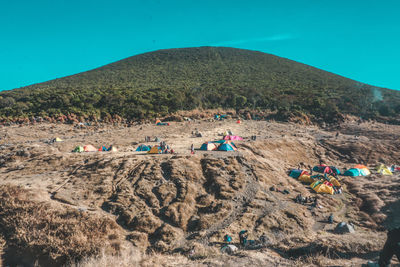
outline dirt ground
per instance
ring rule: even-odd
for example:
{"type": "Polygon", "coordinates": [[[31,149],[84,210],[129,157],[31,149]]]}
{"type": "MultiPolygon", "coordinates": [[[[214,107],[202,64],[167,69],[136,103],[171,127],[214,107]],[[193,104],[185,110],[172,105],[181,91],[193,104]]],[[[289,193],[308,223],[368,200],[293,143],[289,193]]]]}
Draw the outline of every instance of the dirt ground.
{"type": "Polygon", "coordinates": [[[292,168],[310,169],[322,160],[341,169],[362,163],[373,169],[379,163],[400,165],[400,126],[368,122],[360,123],[350,120],[338,127],[322,129],[316,126],[247,120],[238,125],[235,120],[215,121],[199,121],[171,122],[170,127],[145,124],[129,127],[122,125],[103,125],[79,127],[72,125],[48,123],[0,128],[0,251],[4,265],[53,266],[76,264],[80,266],[94,266],[107,260],[98,258],[100,252],[116,266],[128,266],[132,264],[120,258],[127,251],[135,250],[135,264],[146,266],[298,266],[360,266],[370,260],[376,260],[386,238],[386,230],[399,225],[399,213],[400,175],[384,176],[374,173],[367,177],[339,177],[345,192],[339,195],[317,195],[306,185],[288,176],[287,171],[292,168]],[[190,146],[200,147],[203,142],[221,139],[222,133],[228,130],[243,137],[244,141],[237,141],[238,151],[232,152],[202,151],[196,150],[194,156],[190,152],[190,146]],[[234,255],[223,254],[220,250],[225,233],[231,235],[234,243],[239,246],[238,231],[248,229],[250,239],[257,240],[263,235],[268,238],[262,245],[253,249],[241,249],[234,255]],[[135,151],[139,144],[155,145],[157,142],[144,142],[145,136],[158,137],[175,150],[175,154],[150,154],[135,151]],[[71,153],[75,146],[88,144],[118,147],[118,152],[95,152],[71,153]],[[321,207],[311,210],[309,205],[296,204],[293,200],[299,192],[304,196],[317,196],[321,207]],[[334,234],[333,229],[341,220],[355,224],[356,233],[341,235],[334,234]],[[288,190],[289,194],[269,190],[271,186],[288,190]],[[335,224],[327,224],[327,216],[334,214],[335,224]],[[200,131],[203,137],[193,137],[193,131],[200,131]],[[56,137],[62,138],[62,142],[49,142],[56,137]],[[257,136],[256,141],[249,139],[253,135],[257,136]]]}

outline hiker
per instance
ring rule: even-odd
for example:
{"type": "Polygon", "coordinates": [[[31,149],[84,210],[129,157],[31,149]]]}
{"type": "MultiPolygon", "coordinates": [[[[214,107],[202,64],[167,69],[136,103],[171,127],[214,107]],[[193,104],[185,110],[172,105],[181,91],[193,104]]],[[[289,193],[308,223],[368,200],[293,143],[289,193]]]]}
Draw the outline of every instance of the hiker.
{"type": "Polygon", "coordinates": [[[191,154],[194,154],[194,144],[192,144],[191,147],[191,154]]]}
{"type": "Polygon", "coordinates": [[[334,222],[334,218],[332,212],[328,218],[328,223],[332,224],[334,222]]]}
{"type": "Polygon", "coordinates": [[[243,247],[244,246],[247,244],[247,239],[248,237],[247,232],[249,231],[245,230],[243,230],[239,232],[239,237],[240,243],[243,247]]]}
{"type": "Polygon", "coordinates": [[[314,201],[311,206],[313,207],[317,207],[318,205],[318,199],[316,198],[315,197],[314,201]]]}

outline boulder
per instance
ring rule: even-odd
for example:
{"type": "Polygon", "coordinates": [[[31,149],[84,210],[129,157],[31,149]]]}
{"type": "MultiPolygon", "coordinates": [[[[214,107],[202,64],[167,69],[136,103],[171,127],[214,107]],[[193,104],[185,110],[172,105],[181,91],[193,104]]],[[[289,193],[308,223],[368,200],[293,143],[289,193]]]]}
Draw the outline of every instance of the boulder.
{"type": "Polygon", "coordinates": [[[352,225],[345,222],[341,222],[335,227],[334,232],[338,234],[354,233],[355,231],[353,226],[352,225]]]}

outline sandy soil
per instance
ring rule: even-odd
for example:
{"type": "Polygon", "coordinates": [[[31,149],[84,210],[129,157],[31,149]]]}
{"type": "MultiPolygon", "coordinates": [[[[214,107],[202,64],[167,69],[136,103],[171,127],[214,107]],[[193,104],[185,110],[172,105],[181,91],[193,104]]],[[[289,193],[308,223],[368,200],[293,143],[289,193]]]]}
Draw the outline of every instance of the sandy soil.
{"type": "MultiPolygon", "coordinates": [[[[142,253],[159,253],[157,257],[166,257],[155,265],[234,266],[263,266],[326,265],[359,266],[367,261],[376,259],[386,237],[385,230],[398,224],[400,176],[384,176],[374,173],[368,177],[341,177],[345,192],[340,195],[318,195],[321,207],[313,215],[308,206],[297,204],[293,201],[296,195],[315,196],[309,187],[288,176],[287,171],[291,168],[311,169],[321,159],[342,169],[362,162],[372,168],[379,163],[400,164],[400,127],[374,123],[357,123],[350,120],[339,127],[322,129],[316,126],[260,121],[244,121],[240,125],[233,120],[221,121],[172,122],[170,126],[158,126],[147,124],[130,127],[105,125],[78,128],[72,125],[46,124],[0,127],[0,184],[5,192],[17,187],[23,193],[3,195],[3,210],[21,203],[29,202],[33,205],[46,205],[58,211],[56,218],[72,211],[84,214],[79,234],[86,240],[108,247],[112,246],[114,253],[133,246],[142,253]],[[221,254],[220,249],[225,234],[231,234],[234,243],[238,243],[237,233],[244,228],[250,231],[250,239],[257,239],[264,233],[269,241],[261,248],[253,250],[242,249],[237,255],[221,254]],[[195,155],[190,154],[191,143],[198,148],[205,141],[218,140],[227,129],[246,139],[236,143],[240,149],[236,152],[196,151],[195,155]],[[157,144],[144,142],[144,136],[159,137],[177,152],[173,155],[152,155],[134,151],[139,144],[157,144]],[[84,225],[91,218],[102,218],[113,232],[111,242],[90,234],[91,229],[84,225]],[[331,212],[335,215],[335,221],[353,222],[357,233],[338,236],[332,232],[334,226],[325,222],[331,212]],[[100,152],[72,153],[74,146],[91,144],[96,147],[114,145],[119,152],[100,152]],[[268,190],[273,186],[291,191],[288,195],[268,190]],[[203,137],[193,137],[192,132],[198,130],[203,137]],[[63,142],[48,142],[56,137],[62,138],[63,142]],[[251,135],[257,135],[257,141],[250,141],[251,135]],[[22,195],[32,196],[21,201],[22,195]]],[[[61,242],[44,241],[40,244],[25,242],[30,235],[29,231],[21,233],[17,217],[11,213],[3,213],[2,217],[10,219],[0,221],[0,230],[6,224],[15,234],[0,233],[4,264],[12,262],[27,264],[37,261],[39,265],[56,265],[71,260],[80,260],[91,255],[100,249],[80,251],[62,249],[64,239],[55,230],[54,237],[61,242]],[[15,253],[15,247],[25,251],[44,251],[40,256],[22,257],[15,253]],[[60,252],[51,254],[54,249],[60,252]]],[[[53,223],[48,220],[41,225],[53,223]]],[[[141,263],[147,264],[143,257],[141,263]]]]}

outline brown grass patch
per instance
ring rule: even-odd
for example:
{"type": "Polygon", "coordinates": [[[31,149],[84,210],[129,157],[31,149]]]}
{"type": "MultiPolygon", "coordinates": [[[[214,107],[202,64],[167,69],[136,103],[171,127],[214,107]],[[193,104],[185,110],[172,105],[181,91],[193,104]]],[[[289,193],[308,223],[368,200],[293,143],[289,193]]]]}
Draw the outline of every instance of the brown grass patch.
{"type": "Polygon", "coordinates": [[[0,188],[0,235],[4,236],[6,252],[4,256],[5,263],[10,265],[37,261],[41,265],[56,265],[87,256],[99,252],[100,248],[106,245],[114,252],[120,249],[118,227],[114,221],[100,216],[79,211],[75,209],[48,202],[38,201],[32,200],[36,197],[30,191],[13,186],[3,185],[0,188]]]}

